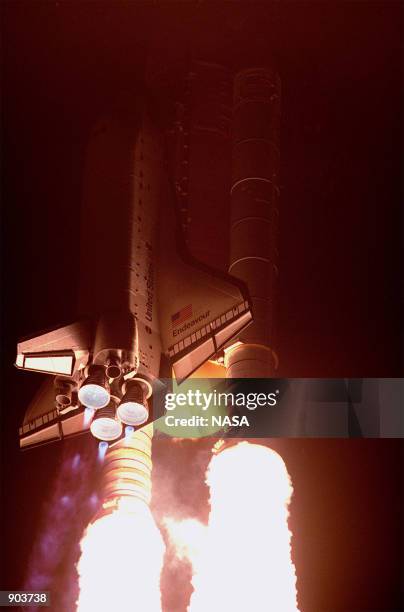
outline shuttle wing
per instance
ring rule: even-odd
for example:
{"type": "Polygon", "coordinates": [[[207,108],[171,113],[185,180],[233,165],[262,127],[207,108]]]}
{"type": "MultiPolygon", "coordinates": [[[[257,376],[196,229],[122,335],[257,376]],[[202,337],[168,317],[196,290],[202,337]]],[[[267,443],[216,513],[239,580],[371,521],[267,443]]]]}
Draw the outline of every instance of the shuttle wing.
{"type": "Polygon", "coordinates": [[[63,411],[59,411],[55,405],[55,395],[53,378],[48,377],[43,383],[26,411],[22,425],[19,429],[20,447],[24,449],[44,444],[83,433],[89,430],[90,423],[84,408],[77,405],[70,406],[63,411]]]}
{"type": "Polygon", "coordinates": [[[169,358],[177,380],[183,380],[230,342],[252,321],[251,304],[247,287],[242,281],[222,271],[214,269],[192,257],[186,245],[179,220],[177,208],[175,204],[175,189],[168,178],[164,183],[167,200],[160,210],[159,228],[158,297],[158,308],[162,353],[169,358]]]}
{"type": "Polygon", "coordinates": [[[18,343],[17,350],[16,366],[21,369],[67,376],[73,376],[74,372],[83,364],[87,363],[89,352],[92,342],[92,333],[91,324],[87,322],[78,322],[50,331],[18,343]]]}
{"type": "Polygon", "coordinates": [[[241,284],[230,276],[220,274],[205,268],[181,262],[180,264],[165,270],[160,279],[162,300],[159,312],[163,352],[170,358],[176,379],[183,380],[239,334],[252,320],[252,314],[248,297],[241,284]]]}

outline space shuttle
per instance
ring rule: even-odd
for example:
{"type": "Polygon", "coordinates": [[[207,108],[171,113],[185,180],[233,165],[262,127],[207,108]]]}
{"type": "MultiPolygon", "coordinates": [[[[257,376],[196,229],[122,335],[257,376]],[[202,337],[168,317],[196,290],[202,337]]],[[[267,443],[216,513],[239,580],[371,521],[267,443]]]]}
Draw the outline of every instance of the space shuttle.
{"type": "Polygon", "coordinates": [[[18,342],[16,362],[18,368],[47,375],[46,380],[26,412],[19,434],[21,448],[27,448],[88,432],[108,444],[123,438],[125,427],[137,427],[152,420],[149,406],[155,380],[174,377],[179,381],[186,379],[202,364],[236,341],[240,332],[252,322],[251,303],[246,286],[239,279],[195,261],[187,251],[181,232],[175,205],[176,192],[168,166],[164,133],[151,118],[145,102],[138,102],[127,112],[117,112],[95,126],[90,137],[83,183],[82,217],[80,224],[79,316],[77,321],[18,342]]]}

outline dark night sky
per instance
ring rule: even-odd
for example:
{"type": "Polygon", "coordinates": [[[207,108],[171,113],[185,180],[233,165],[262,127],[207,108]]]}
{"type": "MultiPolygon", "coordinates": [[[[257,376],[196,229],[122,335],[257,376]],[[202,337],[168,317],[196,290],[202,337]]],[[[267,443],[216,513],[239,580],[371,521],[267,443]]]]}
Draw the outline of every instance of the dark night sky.
{"type": "MultiPolygon", "coordinates": [[[[402,225],[401,202],[402,135],[402,6],[401,2],[180,3],[44,2],[2,2],[2,263],[2,354],[3,364],[2,439],[2,535],[5,576],[1,588],[20,587],[44,503],[49,497],[63,452],[60,447],[48,447],[20,455],[17,445],[17,428],[39,381],[36,375],[18,372],[12,367],[17,339],[75,316],[76,284],[80,268],[78,228],[83,163],[87,136],[94,121],[107,110],[120,92],[142,92],[147,55],[158,55],[172,82],[185,76],[191,57],[226,63],[232,68],[267,62],[275,55],[282,80],[280,287],[278,334],[281,376],[349,377],[402,376],[402,225]]],[[[401,441],[276,441],[295,481],[294,514],[296,563],[306,612],[325,610],[399,610],[401,494],[401,441]]],[[[161,97],[174,88],[161,83],[161,97]]],[[[175,450],[184,453],[191,460],[193,450],[175,450]]]]}

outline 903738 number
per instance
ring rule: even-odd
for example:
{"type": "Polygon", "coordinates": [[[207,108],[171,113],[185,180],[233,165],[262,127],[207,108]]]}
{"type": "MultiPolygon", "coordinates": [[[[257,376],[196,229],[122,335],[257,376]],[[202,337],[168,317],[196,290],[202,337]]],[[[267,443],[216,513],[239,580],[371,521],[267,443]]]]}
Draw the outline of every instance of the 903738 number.
{"type": "Polygon", "coordinates": [[[50,606],[50,593],[46,591],[0,591],[0,607],[5,606],[50,606]]]}

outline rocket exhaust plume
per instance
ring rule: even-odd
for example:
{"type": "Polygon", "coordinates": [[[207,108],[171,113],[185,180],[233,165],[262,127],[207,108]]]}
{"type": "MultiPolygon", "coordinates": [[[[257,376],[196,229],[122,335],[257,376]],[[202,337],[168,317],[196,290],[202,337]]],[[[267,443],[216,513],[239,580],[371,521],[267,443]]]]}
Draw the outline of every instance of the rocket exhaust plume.
{"type": "Polygon", "coordinates": [[[188,612],[205,612],[209,610],[231,610],[235,612],[298,612],[295,569],[291,559],[291,533],[288,527],[288,506],[293,490],[284,462],[277,453],[264,446],[242,442],[220,452],[212,458],[207,473],[207,483],[210,488],[210,515],[203,539],[195,525],[166,524],[170,532],[171,540],[176,541],[179,557],[188,556],[194,571],[192,582],[194,588],[188,612]],[[184,545],[188,530],[192,541],[184,545]],[[196,542],[199,550],[195,550],[196,542]]]}
{"type": "MultiPolygon", "coordinates": [[[[60,569],[75,553],[74,543],[78,541],[80,528],[88,518],[88,505],[89,483],[93,474],[94,464],[92,453],[88,450],[81,451],[76,445],[64,448],[59,469],[52,491],[43,508],[42,525],[39,536],[34,543],[28,564],[28,572],[23,585],[23,590],[48,590],[59,594],[53,598],[53,605],[60,605],[60,609],[66,607],[72,594],[70,576],[63,576],[60,569]],[[76,518],[72,523],[72,516],[76,518]]],[[[38,609],[34,605],[31,610],[38,609]]]]}
{"type": "Polygon", "coordinates": [[[135,608],[147,612],[161,612],[160,577],[165,549],[163,541],[149,508],[151,493],[151,450],[152,426],[150,425],[128,435],[109,450],[104,459],[103,488],[104,502],[101,510],[88,527],[81,542],[81,555],[77,567],[79,578],[79,596],[77,604],[77,612],[108,612],[115,610],[126,612],[135,608]]]}

